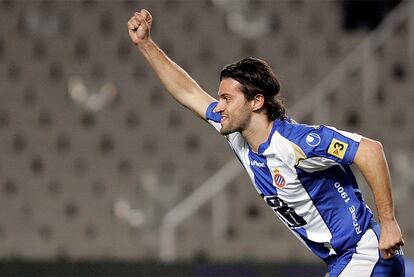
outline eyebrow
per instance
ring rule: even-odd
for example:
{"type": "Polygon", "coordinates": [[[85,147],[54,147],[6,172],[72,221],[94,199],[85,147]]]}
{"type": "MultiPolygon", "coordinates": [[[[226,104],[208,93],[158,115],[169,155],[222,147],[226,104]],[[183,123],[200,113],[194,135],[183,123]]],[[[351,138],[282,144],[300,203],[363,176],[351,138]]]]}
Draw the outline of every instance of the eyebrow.
{"type": "Polygon", "coordinates": [[[218,92],[218,96],[221,97],[227,96],[231,96],[232,95],[226,92],[224,92],[220,94],[220,92],[218,92]]]}

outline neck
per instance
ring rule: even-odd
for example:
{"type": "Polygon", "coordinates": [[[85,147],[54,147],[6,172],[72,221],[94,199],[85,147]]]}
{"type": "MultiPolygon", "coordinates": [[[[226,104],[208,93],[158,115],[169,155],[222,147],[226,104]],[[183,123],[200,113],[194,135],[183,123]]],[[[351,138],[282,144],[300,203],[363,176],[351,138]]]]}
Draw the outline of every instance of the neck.
{"type": "Polygon", "coordinates": [[[248,127],[244,130],[241,133],[244,138],[248,143],[252,149],[253,151],[258,152],[258,149],[261,144],[267,141],[271,132],[273,125],[273,121],[269,121],[266,115],[265,117],[253,118],[252,119],[248,127]]]}

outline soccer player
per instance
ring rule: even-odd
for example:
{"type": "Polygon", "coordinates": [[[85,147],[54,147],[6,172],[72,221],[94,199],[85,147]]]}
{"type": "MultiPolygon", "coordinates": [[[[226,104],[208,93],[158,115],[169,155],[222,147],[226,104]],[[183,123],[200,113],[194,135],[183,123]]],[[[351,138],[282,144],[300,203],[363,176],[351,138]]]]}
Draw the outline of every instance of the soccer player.
{"type": "Polygon", "coordinates": [[[224,67],[221,72],[218,96],[218,101],[207,93],[181,68],[166,56],[151,38],[150,33],[152,17],[148,11],[143,9],[132,16],[128,22],[128,29],[130,38],[152,67],[168,91],[178,102],[215,127],[228,141],[231,147],[250,177],[255,189],[287,227],[316,255],[327,263],[330,276],[403,276],[405,270],[403,253],[401,248],[404,244],[401,231],[395,217],[394,212],[389,171],[382,145],[378,142],[353,133],[344,132],[328,126],[310,126],[297,123],[287,117],[284,107],[278,98],[279,84],[272,70],[266,62],[255,58],[247,58],[224,67]],[[350,166],[354,163],[362,173],[373,193],[380,224],[376,223],[370,210],[365,204],[350,166]]]}

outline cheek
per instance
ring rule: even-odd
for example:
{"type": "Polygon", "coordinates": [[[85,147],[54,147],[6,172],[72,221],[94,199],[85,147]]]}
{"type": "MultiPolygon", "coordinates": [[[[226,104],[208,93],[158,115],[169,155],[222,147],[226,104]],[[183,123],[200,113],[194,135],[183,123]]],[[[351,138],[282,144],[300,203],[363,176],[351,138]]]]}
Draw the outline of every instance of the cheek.
{"type": "Polygon", "coordinates": [[[249,107],[248,107],[245,105],[241,104],[239,105],[233,109],[231,114],[233,117],[232,119],[237,122],[240,123],[242,123],[249,119],[250,114],[249,111],[249,107]]]}
{"type": "Polygon", "coordinates": [[[242,102],[237,105],[237,113],[240,117],[244,117],[248,115],[250,112],[250,105],[249,107],[248,103],[242,102]]]}

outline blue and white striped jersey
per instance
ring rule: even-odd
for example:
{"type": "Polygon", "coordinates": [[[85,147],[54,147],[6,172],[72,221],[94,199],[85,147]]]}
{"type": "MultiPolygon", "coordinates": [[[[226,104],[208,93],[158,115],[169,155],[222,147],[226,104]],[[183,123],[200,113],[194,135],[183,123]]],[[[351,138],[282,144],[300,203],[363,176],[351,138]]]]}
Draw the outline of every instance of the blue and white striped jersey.
{"type": "MultiPolygon", "coordinates": [[[[260,145],[257,153],[252,150],[240,133],[231,133],[227,138],[231,147],[248,173],[255,188],[265,201],[288,228],[315,254],[327,262],[338,254],[342,254],[347,249],[354,247],[371,224],[372,214],[362,197],[355,178],[350,167],[352,163],[361,139],[359,135],[337,130],[331,127],[323,126],[311,126],[296,123],[290,120],[275,120],[271,133],[267,141],[260,145]]],[[[207,108],[206,115],[207,121],[218,130],[222,129],[220,122],[221,117],[219,113],[213,112],[218,102],[214,102],[207,108]]]]}

